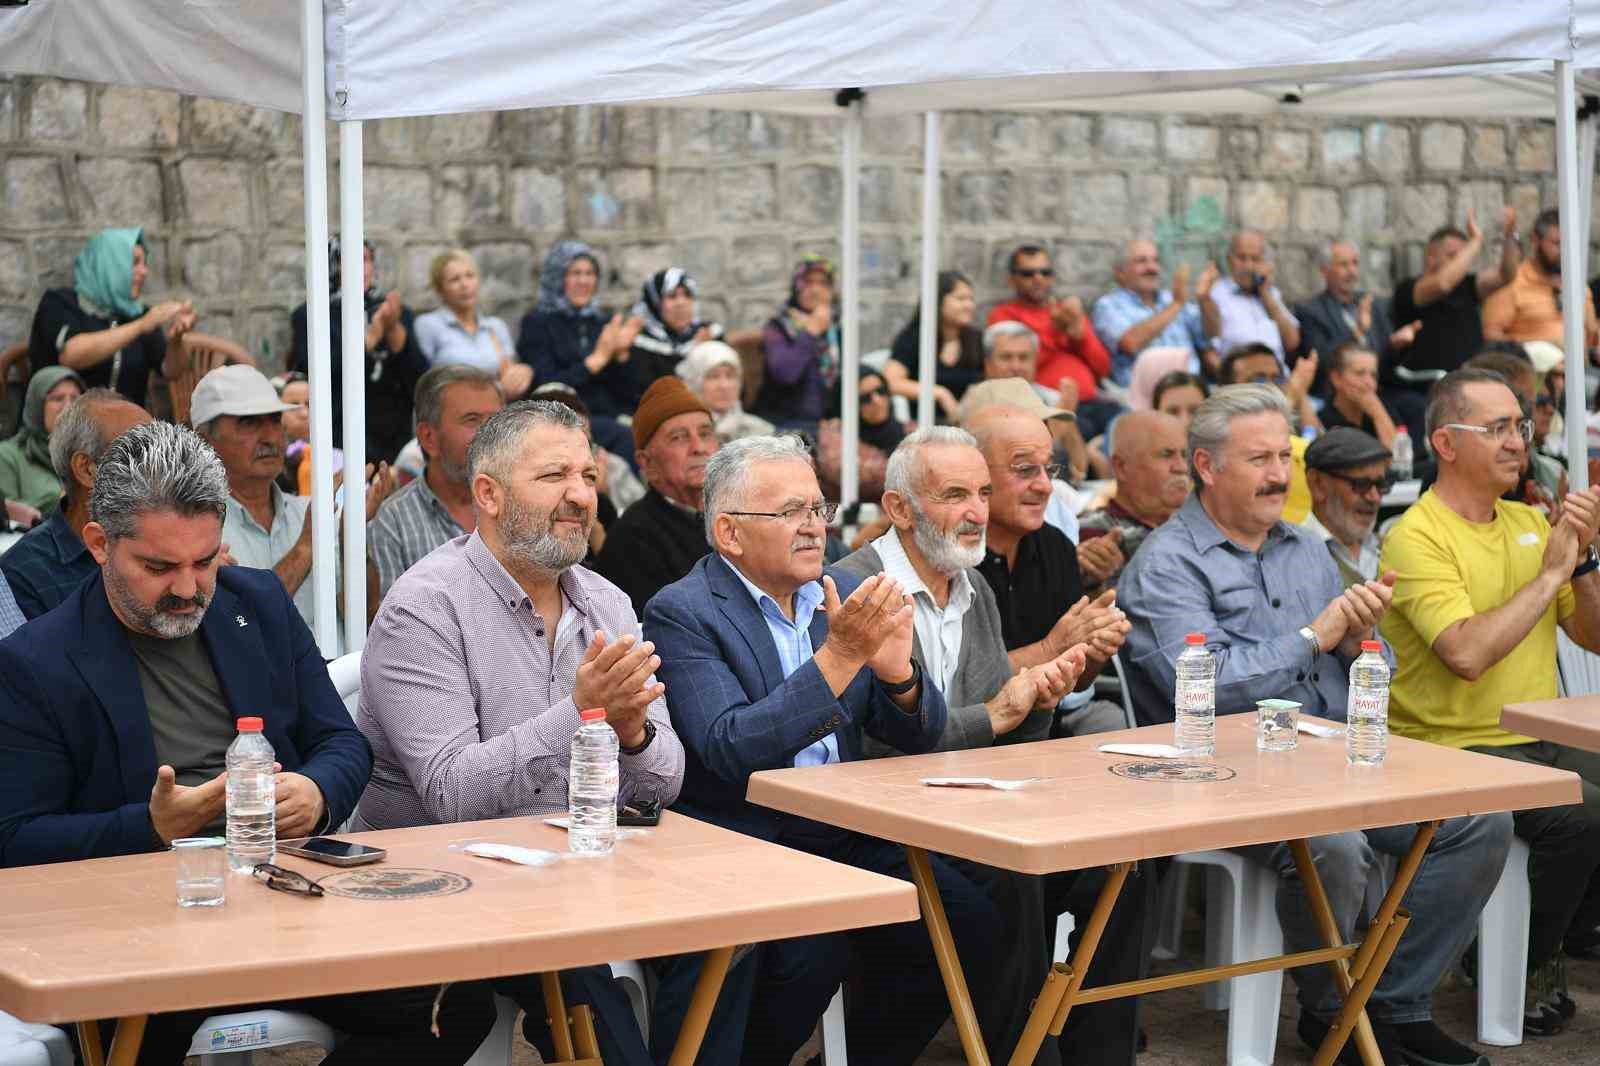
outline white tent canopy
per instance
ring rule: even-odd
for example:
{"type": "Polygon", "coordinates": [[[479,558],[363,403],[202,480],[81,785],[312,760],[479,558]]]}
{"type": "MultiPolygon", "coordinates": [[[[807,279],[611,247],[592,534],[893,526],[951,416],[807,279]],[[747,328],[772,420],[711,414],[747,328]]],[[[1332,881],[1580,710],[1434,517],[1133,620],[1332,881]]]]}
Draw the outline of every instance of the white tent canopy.
{"type": "MultiPolygon", "coordinates": [[[[27,6],[0,11],[0,72],[49,75],[177,91],[305,114],[307,293],[310,309],[317,634],[325,650],[333,649],[333,555],[325,247],[327,232],[323,116],[341,121],[341,230],[349,248],[361,239],[360,122],[372,118],[583,104],[657,103],[844,115],[843,300],[853,310],[857,272],[853,249],[862,102],[839,108],[837,90],[864,89],[873,113],[932,112],[945,107],[1093,106],[1098,99],[1160,93],[1162,109],[1174,109],[1181,95],[1244,88],[1240,100],[1282,99],[1280,87],[1450,68],[1504,78],[1532,66],[1596,65],[1596,42],[1580,30],[1600,24],[1600,0],[1523,0],[1480,12],[1441,8],[1435,0],[1348,0],[1324,5],[1295,0],[1163,0],[1111,6],[1091,0],[942,0],[618,0],[574,18],[570,4],[535,0],[301,0],[297,20],[279,3],[236,0],[33,0],[27,6]]],[[[347,645],[358,649],[364,636],[364,525],[354,500],[345,518],[347,645]]],[[[360,469],[363,408],[361,330],[345,328],[346,467],[360,469]]],[[[859,355],[854,314],[845,315],[844,380],[853,382],[859,355]]],[[[1569,106],[1560,155],[1565,175],[1575,169],[1569,106]]],[[[344,303],[351,312],[360,307],[359,272],[346,271],[344,303]]],[[[930,118],[927,172],[937,182],[937,122],[930,118]]],[[[854,445],[856,404],[844,404],[846,446],[854,445]]],[[[935,262],[937,238],[925,234],[925,276],[935,262]]],[[[844,494],[854,495],[854,465],[846,454],[844,494]]],[[[1564,214],[1577,204],[1563,183],[1564,214]]],[[[939,198],[924,194],[932,218],[939,198]]]]}

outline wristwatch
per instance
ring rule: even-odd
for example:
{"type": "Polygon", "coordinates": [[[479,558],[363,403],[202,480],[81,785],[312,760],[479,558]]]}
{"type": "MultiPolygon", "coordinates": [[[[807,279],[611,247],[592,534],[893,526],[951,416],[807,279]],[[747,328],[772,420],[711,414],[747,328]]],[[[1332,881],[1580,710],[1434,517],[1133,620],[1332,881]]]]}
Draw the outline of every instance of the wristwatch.
{"type": "Polygon", "coordinates": [[[1600,568],[1600,552],[1591,544],[1587,549],[1583,560],[1574,570],[1572,574],[1573,581],[1600,568]]]}
{"type": "Polygon", "coordinates": [[[623,754],[632,756],[642,753],[652,742],[656,735],[657,730],[653,721],[647,718],[644,724],[644,739],[637,745],[631,747],[619,744],[619,751],[623,754]]]}
{"type": "Polygon", "coordinates": [[[1321,644],[1313,629],[1309,626],[1303,626],[1298,631],[1299,635],[1306,640],[1309,645],[1313,663],[1322,652],[1321,644]]]}
{"type": "Polygon", "coordinates": [[[917,685],[921,677],[921,667],[914,657],[911,661],[912,673],[909,678],[899,683],[892,684],[879,679],[879,683],[888,694],[892,696],[904,695],[912,691],[917,685]]]}

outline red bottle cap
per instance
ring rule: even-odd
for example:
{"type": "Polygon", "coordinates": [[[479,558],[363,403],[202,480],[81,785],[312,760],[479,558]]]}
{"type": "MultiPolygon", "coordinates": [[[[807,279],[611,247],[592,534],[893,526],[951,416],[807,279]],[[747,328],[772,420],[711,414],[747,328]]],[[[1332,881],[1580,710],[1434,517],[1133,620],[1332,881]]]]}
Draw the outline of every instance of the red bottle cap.
{"type": "Polygon", "coordinates": [[[1185,638],[1185,644],[1189,646],[1203,646],[1205,643],[1205,636],[1201,633],[1196,632],[1187,634],[1185,638]]]}
{"type": "Polygon", "coordinates": [[[1368,652],[1381,653],[1382,649],[1382,645],[1380,641],[1376,640],[1365,640],[1361,642],[1361,651],[1368,652]]]}
{"type": "Polygon", "coordinates": [[[580,713],[580,718],[583,722],[600,721],[604,721],[606,717],[606,711],[602,708],[583,709],[580,713]]]}
{"type": "Polygon", "coordinates": [[[250,732],[259,733],[263,731],[264,727],[263,719],[259,717],[242,717],[237,720],[236,726],[239,732],[243,733],[250,732]]]}

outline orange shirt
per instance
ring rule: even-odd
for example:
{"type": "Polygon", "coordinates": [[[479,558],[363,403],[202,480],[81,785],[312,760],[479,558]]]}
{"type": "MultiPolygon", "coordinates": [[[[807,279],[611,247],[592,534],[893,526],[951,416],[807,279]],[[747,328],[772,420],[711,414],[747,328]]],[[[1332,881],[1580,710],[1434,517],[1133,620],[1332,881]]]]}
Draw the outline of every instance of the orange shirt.
{"type": "MultiPolygon", "coordinates": [[[[1508,339],[1520,342],[1540,340],[1562,345],[1564,340],[1562,314],[1551,280],[1539,269],[1532,259],[1525,259],[1510,282],[1491,294],[1481,309],[1485,339],[1508,339]]],[[[1597,324],[1592,296],[1586,285],[1579,284],[1578,289],[1584,295],[1585,346],[1593,346],[1597,340],[1597,324]]]]}

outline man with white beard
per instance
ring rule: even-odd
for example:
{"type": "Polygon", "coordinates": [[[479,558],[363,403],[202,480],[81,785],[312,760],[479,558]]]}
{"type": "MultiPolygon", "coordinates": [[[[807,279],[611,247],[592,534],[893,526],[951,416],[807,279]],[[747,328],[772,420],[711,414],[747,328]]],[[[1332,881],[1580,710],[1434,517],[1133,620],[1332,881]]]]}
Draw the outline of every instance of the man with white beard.
{"type": "MultiPolygon", "coordinates": [[[[913,657],[944,696],[948,710],[939,750],[955,750],[1048,739],[1056,706],[1078,681],[1091,645],[1080,644],[1015,669],[1006,647],[995,592],[975,569],[985,558],[993,474],[973,435],[955,426],[922,429],[906,437],[889,458],[882,505],[893,527],[838,564],[838,568],[865,578],[880,572],[898,583],[914,605],[913,657]]],[[[984,888],[1007,924],[1008,961],[974,997],[987,1044],[993,1049],[1013,1046],[1049,963],[1057,914],[1071,910],[1082,929],[1103,883],[1103,871],[1093,869],[1039,878],[952,860],[963,874],[984,888]]],[[[1075,1008],[1059,1041],[1046,1041],[1037,1063],[1132,1063],[1137,1040],[1136,1007],[1131,1002],[1075,1008]]],[[[1151,878],[1131,878],[1105,932],[1088,979],[1093,986],[1141,978],[1143,931],[1151,878]]],[[[890,746],[869,742],[865,751],[872,756],[901,754],[890,746]]],[[[1118,640],[1127,623],[1113,620],[1109,631],[1118,640]]]]}

